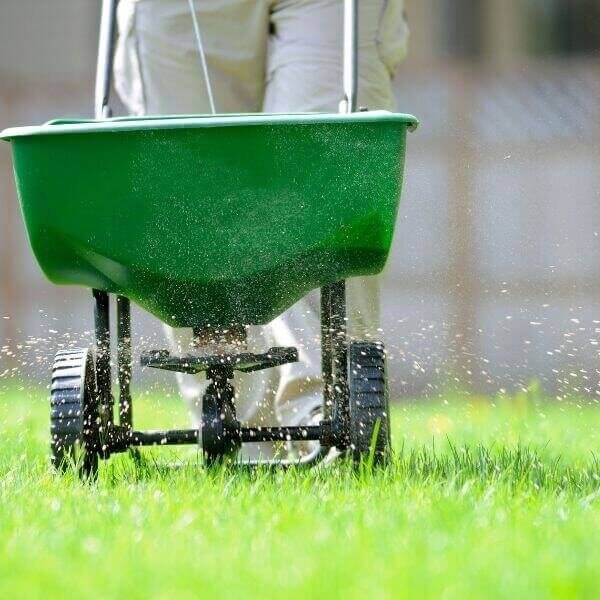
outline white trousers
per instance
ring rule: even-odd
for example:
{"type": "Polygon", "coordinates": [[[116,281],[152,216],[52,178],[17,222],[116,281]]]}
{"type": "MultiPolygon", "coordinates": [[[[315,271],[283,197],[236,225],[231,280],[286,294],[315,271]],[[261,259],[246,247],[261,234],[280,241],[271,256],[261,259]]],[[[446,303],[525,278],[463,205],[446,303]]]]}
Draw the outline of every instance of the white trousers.
{"type": "MultiPolygon", "coordinates": [[[[193,0],[204,44],[217,112],[337,112],[342,95],[343,0],[193,0]]],[[[118,12],[119,34],[115,59],[115,86],[129,112],[135,115],[158,114],[209,113],[210,107],[194,33],[188,0],[120,0],[118,12]]],[[[296,346],[301,358],[297,363],[236,378],[238,419],[254,425],[303,423],[321,402],[320,326],[318,293],[314,291],[264,328],[251,328],[248,346],[260,352],[271,346],[296,346]]],[[[403,13],[403,0],[359,0],[359,105],[374,109],[394,109],[391,78],[406,50],[408,32],[403,13]]],[[[349,332],[354,337],[366,338],[377,337],[379,322],[379,302],[377,278],[366,277],[349,280],[347,285],[349,332]]],[[[180,392],[191,407],[196,420],[200,422],[200,401],[205,383],[200,377],[178,374],[180,392]]],[[[171,349],[177,352],[187,352],[192,342],[191,330],[174,330],[165,326],[171,349]]],[[[271,446],[250,444],[246,456],[270,455],[271,446]]]]}

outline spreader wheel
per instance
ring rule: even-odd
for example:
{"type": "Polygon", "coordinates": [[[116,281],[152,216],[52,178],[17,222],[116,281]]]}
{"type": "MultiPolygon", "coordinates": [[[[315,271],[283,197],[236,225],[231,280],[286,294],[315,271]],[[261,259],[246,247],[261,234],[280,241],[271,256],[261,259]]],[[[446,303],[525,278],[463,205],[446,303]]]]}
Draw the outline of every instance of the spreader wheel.
{"type": "Polygon", "coordinates": [[[233,386],[224,379],[216,378],[207,388],[203,396],[202,405],[202,423],[201,427],[202,449],[206,465],[210,465],[234,459],[241,445],[241,440],[239,430],[239,424],[236,419],[235,406],[235,394],[233,386]]]}
{"type": "Polygon", "coordinates": [[[51,415],[50,419],[52,464],[60,471],[64,472],[74,465],[82,478],[96,475],[98,464],[98,453],[100,448],[98,399],[96,391],[96,380],[93,356],[89,349],[60,350],[56,355],[52,373],[51,398],[51,415]]]}
{"type": "Polygon", "coordinates": [[[382,463],[389,458],[391,451],[389,404],[385,371],[385,354],[383,344],[376,342],[351,342],[348,349],[349,371],[348,369],[350,442],[352,455],[357,462],[368,458],[373,444],[374,456],[374,463],[382,463]]]}

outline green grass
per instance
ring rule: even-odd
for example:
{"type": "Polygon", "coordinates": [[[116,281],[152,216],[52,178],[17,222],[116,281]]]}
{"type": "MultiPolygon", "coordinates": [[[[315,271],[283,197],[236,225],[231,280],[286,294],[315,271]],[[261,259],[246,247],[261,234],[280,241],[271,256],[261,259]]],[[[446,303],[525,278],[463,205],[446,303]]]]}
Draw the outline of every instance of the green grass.
{"type": "MultiPolygon", "coordinates": [[[[47,464],[47,405],[41,393],[0,391],[0,598],[65,596],[146,598],[241,597],[308,597],[359,598],[401,597],[492,598],[598,597],[600,557],[600,408],[588,404],[544,402],[534,393],[495,399],[449,397],[446,401],[397,404],[392,415],[396,461],[387,471],[370,474],[354,470],[344,463],[322,470],[251,473],[219,469],[207,472],[198,467],[194,450],[145,452],[139,465],[124,455],[103,466],[97,483],[91,485],[53,475],[47,464]]],[[[186,425],[186,415],[180,401],[144,398],[135,405],[139,427],[186,425]]]]}

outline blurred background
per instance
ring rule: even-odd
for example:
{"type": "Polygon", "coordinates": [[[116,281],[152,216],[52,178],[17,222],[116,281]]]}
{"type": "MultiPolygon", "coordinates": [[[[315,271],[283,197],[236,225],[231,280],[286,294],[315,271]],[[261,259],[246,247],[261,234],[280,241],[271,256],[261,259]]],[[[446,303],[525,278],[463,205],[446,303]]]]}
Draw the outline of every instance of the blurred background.
{"type": "MultiPolygon", "coordinates": [[[[422,126],[409,139],[404,193],[394,246],[384,278],[384,335],[389,346],[393,396],[438,396],[452,386],[475,393],[514,392],[538,380],[549,395],[600,398],[600,0],[405,0],[411,34],[409,57],[397,73],[398,110],[418,115],[422,126]]],[[[0,127],[40,123],[58,116],[91,116],[100,2],[95,0],[0,0],[0,127]]],[[[0,386],[29,382],[47,384],[52,354],[59,345],[82,342],[91,328],[92,309],[88,290],[50,285],[41,274],[28,247],[15,196],[9,145],[0,143],[0,386]]],[[[156,321],[138,311],[133,315],[136,347],[164,345],[156,321]]],[[[141,379],[147,385],[160,381],[147,373],[141,379]]]]}

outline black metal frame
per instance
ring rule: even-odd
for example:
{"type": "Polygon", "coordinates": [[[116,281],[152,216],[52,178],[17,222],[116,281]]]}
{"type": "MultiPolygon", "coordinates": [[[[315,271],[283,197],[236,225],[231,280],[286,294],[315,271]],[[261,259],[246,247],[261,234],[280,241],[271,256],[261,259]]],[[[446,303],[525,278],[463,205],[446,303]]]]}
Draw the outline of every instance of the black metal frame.
{"type": "MultiPolygon", "coordinates": [[[[235,444],[263,441],[294,440],[319,440],[321,448],[349,448],[348,343],[346,331],[346,307],[345,280],[321,287],[321,317],[323,392],[323,419],[318,426],[253,428],[240,426],[236,419],[229,381],[233,376],[234,369],[250,371],[277,366],[298,359],[294,349],[271,349],[263,355],[247,355],[241,361],[236,358],[222,363],[223,355],[211,363],[210,357],[190,361],[188,356],[178,360],[167,354],[146,356],[147,365],[171,370],[206,371],[211,382],[206,393],[212,393],[211,401],[229,403],[232,414],[225,436],[236,436],[235,444]]],[[[101,424],[102,456],[107,457],[110,453],[141,445],[198,443],[198,432],[191,430],[176,430],[160,432],[142,432],[133,430],[133,401],[130,390],[132,370],[130,301],[127,297],[117,296],[117,358],[119,397],[118,424],[114,422],[114,402],[111,383],[111,359],[110,296],[106,291],[92,290],[95,303],[96,375],[101,424]]],[[[102,0],[102,5],[94,106],[96,119],[103,119],[111,115],[109,104],[114,46],[117,0],[102,0]]],[[[358,0],[344,0],[344,101],[343,112],[353,112],[357,109],[356,94],[358,77],[358,0]]],[[[226,445],[213,448],[216,452],[227,450],[226,445]]]]}
{"type": "MultiPolygon", "coordinates": [[[[234,370],[249,372],[297,361],[297,350],[293,348],[271,348],[263,354],[240,353],[227,355],[174,357],[167,351],[150,351],[142,354],[141,365],[190,373],[206,371],[212,403],[229,402],[228,407],[231,414],[226,428],[215,433],[209,450],[212,458],[223,456],[240,447],[242,443],[319,440],[323,452],[300,464],[311,464],[332,446],[344,451],[349,445],[349,416],[348,377],[345,280],[321,287],[321,338],[323,385],[323,419],[318,425],[302,426],[276,426],[254,427],[242,426],[235,418],[235,407],[233,403],[233,389],[229,382],[233,377],[234,370]]],[[[133,427],[133,400],[130,389],[132,374],[131,309],[129,298],[116,296],[116,310],[118,389],[118,423],[115,422],[112,388],[111,349],[110,295],[103,291],[93,289],[95,326],[96,379],[101,423],[102,457],[107,458],[110,454],[141,446],[196,444],[201,440],[201,432],[196,429],[153,431],[136,431],[133,427]]],[[[213,432],[211,422],[205,422],[202,437],[205,444],[213,432]]],[[[272,464],[273,461],[259,461],[253,464],[272,464]]],[[[217,414],[224,409],[220,403],[216,408],[217,414]]],[[[280,465],[290,461],[274,461],[280,465]]],[[[215,426],[223,427],[219,421],[215,426]]]]}
{"type": "Polygon", "coordinates": [[[274,367],[298,361],[298,350],[293,347],[273,347],[263,353],[236,352],[208,355],[198,355],[174,356],[167,350],[152,350],[142,353],[140,362],[142,366],[183,373],[194,374],[222,369],[247,373],[274,367]]]}

